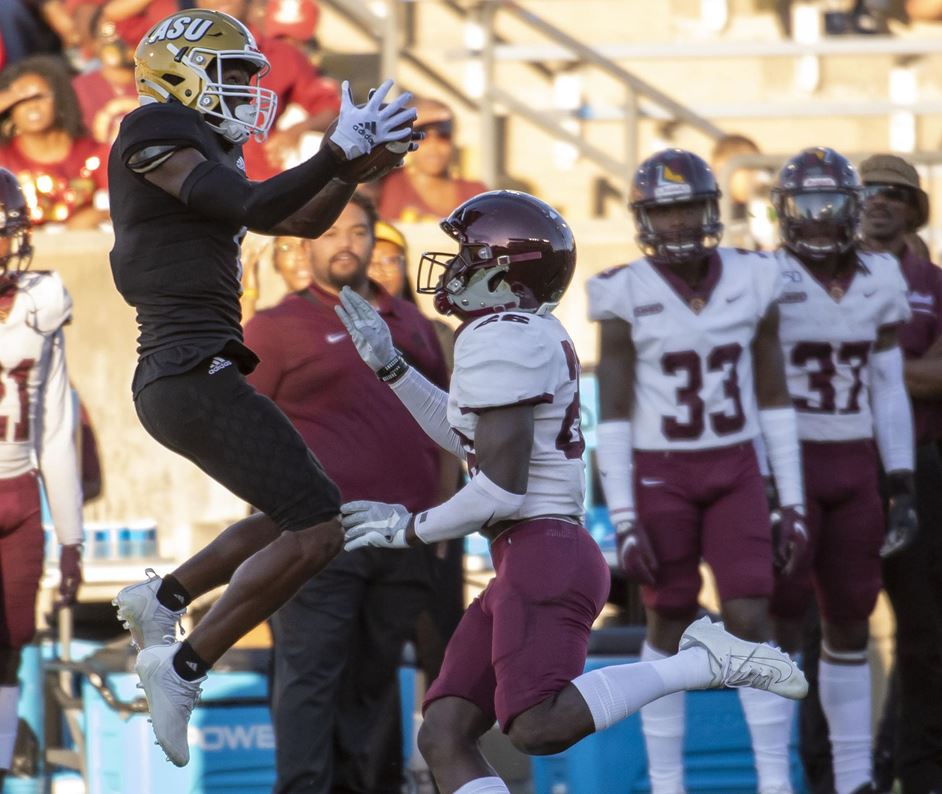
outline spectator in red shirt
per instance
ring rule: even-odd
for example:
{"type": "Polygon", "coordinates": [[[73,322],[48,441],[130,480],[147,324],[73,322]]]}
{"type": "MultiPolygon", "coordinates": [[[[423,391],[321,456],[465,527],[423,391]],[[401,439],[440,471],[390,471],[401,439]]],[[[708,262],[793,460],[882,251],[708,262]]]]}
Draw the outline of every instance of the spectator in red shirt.
{"type": "Polygon", "coordinates": [[[9,169],[18,177],[28,204],[33,224],[62,223],[71,228],[93,228],[108,217],[107,212],[94,206],[96,192],[106,187],[105,154],[104,148],[88,135],[81,118],[80,108],[64,64],[53,56],[36,56],[17,62],[0,74],[0,166],[9,169]]]}
{"type": "MultiPolygon", "coordinates": [[[[440,492],[439,469],[442,454],[394,395],[361,361],[335,310],[339,290],[346,285],[372,300],[390,326],[395,344],[427,378],[442,385],[447,379],[442,353],[431,323],[409,302],[392,296],[367,277],[376,211],[367,200],[355,195],[331,228],[319,238],[307,241],[313,278],[309,289],[287,296],[277,307],[259,312],[245,328],[245,339],[262,360],[248,380],[257,390],[273,399],[300,431],[312,452],[327,466],[346,500],[382,494],[395,502],[423,509],[435,503],[440,492]]],[[[428,549],[388,550],[366,549],[338,555],[272,617],[274,640],[273,721],[276,737],[277,794],[299,791],[357,791],[375,794],[399,794],[403,775],[395,678],[404,642],[429,595],[428,549]]]]}
{"type": "Polygon", "coordinates": [[[450,108],[442,102],[431,99],[418,99],[414,104],[419,114],[414,129],[424,132],[426,137],[417,151],[410,155],[404,168],[394,170],[382,181],[378,203],[380,218],[389,221],[415,222],[430,220],[437,221],[447,216],[454,207],[488,189],[482,182],[462,179],[453,173],[455,151],[453,138],[455,126],[454,116],[450,108]]]}
{"type": "MultiPolygon", "coordinates": [[[[307,132],[325,130],[337,115],[340,106],[338,89],[335,81],[322,76],[301,50],[284,38],[257,35],[257,45],[271,63],[271,69],[264,79],[264,85],[277,93],[278,106],[273,129],[264,145],[252,139],[242,147],[248,178],[256,180],[264,180],[283,170],[286,159],[298,147],[301,136],[307,132]],[[295,104],[305,112],[305,118],[285,129],[278,129],[278,120],[289,104],[295,104]]],[[[249,8],[248,0],[197,0],[197,7],[228,13],[249,25],[252,21],[247,15],[249,8]]]]}
{"type": "Polygon", "coordinates": [[[74,78],[73,85],[81,107],[83,122],[95,140],[101,143],[110,145],[117,135],[120,122],[126,114],[137,107],[139,103],[134,77],[133,48],[118,35],[115,23],[106,19],[100,7],[92,17],[93,45],[100,66],[74,78]]]}

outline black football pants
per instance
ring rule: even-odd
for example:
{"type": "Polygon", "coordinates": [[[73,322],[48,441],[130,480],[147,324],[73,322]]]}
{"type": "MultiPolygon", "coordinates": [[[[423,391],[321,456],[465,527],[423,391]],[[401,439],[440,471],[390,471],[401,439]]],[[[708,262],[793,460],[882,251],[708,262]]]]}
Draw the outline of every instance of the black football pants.
{"type": "Polygon", "coordinates": [[[897,775],[901,782],[903,794],[942,794],[942,464],[938,445],[928,444],[917,448],[916,469],[917,509],[920,527],[914,546],[885,561],[883,567],[884,585],[896,615],[896,670],[899,691],[895,750],[897,775]]]}
{"type": "Polygon", "coordinates": [[[404,550],[364,549],[338,555],[271,618],[273,644],[272,719],[275,731],[277,780],[272,794],[400,794],[402,783],[402,741],[397,673],[405,640],[411,635],[416,617],[429,600],[429,560],[425,549],[404,550]]]}

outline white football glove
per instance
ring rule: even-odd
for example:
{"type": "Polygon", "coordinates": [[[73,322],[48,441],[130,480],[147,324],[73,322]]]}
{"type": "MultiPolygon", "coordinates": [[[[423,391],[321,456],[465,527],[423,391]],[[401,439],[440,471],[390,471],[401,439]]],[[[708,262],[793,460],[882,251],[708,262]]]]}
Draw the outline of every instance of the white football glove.
{"type": "Polygon", "coordinates": [[[330,140],[342,150],[347,160],[352,160],[368,153],[377,145],[387,142],[411,137],[412,129],[406,125],[417,117],[417,109],[404,107],[413,97],[406,91],[386,106],[381,108],[383,101],[393,84],[393,80],[387,80],[371,93],[368,102],[362,107],[357,107],[352,97],[349,81],[344,80],[341,87],[341,105],[335,131],[330,135],[330,140]]]}
{"type": "Polygon", "coordinates": [[[341,506],[341,523],[345,531],[345,550],[349,551],[370,546],[383,548],[408,549],[405,533],[412,515],[403,505],[364,500],[346,503],[341,506]]]}
{"type": "Polygon", "coordinates": [[[394,346],[388,326],[369,302],[346,285],[339,294],[340,304],[334,309],[348,332],[361,358],[373,371],[377,372],[393,362],[400,355],[394,346]]]}

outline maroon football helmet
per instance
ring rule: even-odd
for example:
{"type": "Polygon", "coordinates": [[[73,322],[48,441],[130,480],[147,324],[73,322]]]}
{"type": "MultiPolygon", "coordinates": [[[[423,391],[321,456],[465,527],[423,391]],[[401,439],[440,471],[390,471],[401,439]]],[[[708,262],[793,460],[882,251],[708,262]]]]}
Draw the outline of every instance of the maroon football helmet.
{"type": "Polygon", "coordinates": [[[551,311],[560,300],[575,273],[576,249],[573,234],[564,219],[548,204],[526,193],[505,190],[482,193],[466,201],[440,223],[441,228],[460,245],[457,253],[427,252],[423,254],[419,266],[417,292],[435,295],[436,309],[443,314],[454,314],[465,319],[496,312],[514,310],[536,313],[551,311]]]}
{"type": "Polygon", "coordinates": [[[861,182],[857,171],[847,158],[832,149],[824,147],[813,147],[804,150],[786,162],[780,172],[771,192],[771,200],[778,216],[780,233],[783,244],[797,256],[817,260],[848,251],[854,245],[859,217],[861,182]]]}
{"type": "Polygon", "coordinates": [[[699,259],[718,245],[723,232],[718,203],[721,193],[711,169],[703,159],[692,153],[678,148],[659,151],[643,162],[636,171],[632,183],[629,204],[635,219],[639,247],[647,258],[665,264],[676,264],[699,259]],[[696,224],[674,230],[658,231],[651,219],[652,210],[680,204],[703,207],[696,224]]]}
{"type": "Polygon", "coordinates": [[[33,250],[31,244],[31,227],[28,210],[24,196],[16,177],[8,170],[0,168],[0,278],[27,269],[31,261],[33,250]]]}

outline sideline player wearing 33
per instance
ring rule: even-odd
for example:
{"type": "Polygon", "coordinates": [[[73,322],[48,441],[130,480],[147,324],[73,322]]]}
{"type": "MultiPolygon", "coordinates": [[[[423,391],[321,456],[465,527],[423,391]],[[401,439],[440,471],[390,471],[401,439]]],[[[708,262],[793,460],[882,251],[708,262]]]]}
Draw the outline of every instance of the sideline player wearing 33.
{"type": "Polygon", "coordinates": [[[269,66],[246,27],[228,15],[205,9],[174,14],[148,31],[135,52],[136,80],[142,106],[124,118],[108,164],[115,241],[110,260],[116,287],[138,313],[139,359],[132,386],[136,410],[146,430],[159,442],[183,456],[260,511],[226,529],[214,541],[162,580],[156,577],[122,590],[114,600],[140,651],[136,666],[148,702],[156,738],[173,764],[188,762],[187,724],[206,672],[236,640],[284,603],[340,550],[339,493],[288,419],[269,399],[258,394],[244,380],[259,360],[244,344],[240,322],[240,241],[248,228],[263,234],[316,237],[332,225],[356,187],[338,179],[347,164],[387,141],[407,138],[415,112],[406,93],[382,107],[392,81],[385,82],[362,108],[355,106],[344,82],[340,115],[326,145],[310,160],[260,183],[246,180],[240,146],[253,135],[264,139],[273,118],[275,95],[257,83],[269,66]],[[174,643],[178,618],[193,598],[227,582],[230,586],[184,643],[174,643]]]}
{"type": "MultiPolygon", "coordinates": [[[[671,148],[649,157],[638,169],[632,183],[631,205],[644,258],[595,276],[587,283],[591,318],[600,322],[598,461],[609,512],[616,529],[622,568],[641,584],[648,628],[641,659],[653,660],[674,654],[686,625],[697,614],[701,557],[709,564],[715,576],[725,626],[737,636],[760,642],[772,637],[767,611],[773,587],[773,559],[787,569],[799,565],[806,547],[802,518],[803,496],[795,413],[790,403],[778,335],[779,273],[772,257],[718,246],[723,229],[718,212],[719,190],[711,170],[698,155],[671,148]],[[761,432],[768,449],[783,507],[782,535],[774,550],[765,486],[753,444],[761,432]]],[[[743,689],[740,694],[755,753],[760,794],[790,793],[787,727],[788,703],[765,692],[743,689]]],[[[683,771],[684,698],[681,692],[641,709],[653,794],[681,794],[684,790],[683,771]]]]}
{"type": "Polygon", "coordinates": [[[598,547],[582,525],[584,494],[583,440],[579,427],[579,365],[570,336],[552,313],[575,271],[575,244],[567,223],[547,204],[522,192],[494,191],[469,199],[440,224],[459,245],[458,253],[425,253],[420,264],[420,291],[435,293],[436,308],[467,321],[456,340],[454,372],[448,394],[436,388],[406,364],[393,347],[388,329],[372,307],[352,291],[343,290],[338,311],[364,361],[389,385],[427,433],[445,449],[467,460],[473,479],[448,502],[414,516],[401,506],[361,500],[343,505],[346,548],[396,548],[451,539],[479,530],[490,539],[496,574],[463,617],[447,649],[442,670],[426,696],[419,746],[443,794],[507,794],[507,788],[481,754],[477,741],[497,721],[518,749],[531,754],[555,753],[633,713],[644,704],[675,691],[731,685],[756,687],[797,699],[808,689],[802,674],[786,655],[770,646],[739,640],[705,618],[686,627],[677,655],[657,662],[615,666],[583,674],[590,629],[608,594],[609,572],[598,547]]]}

